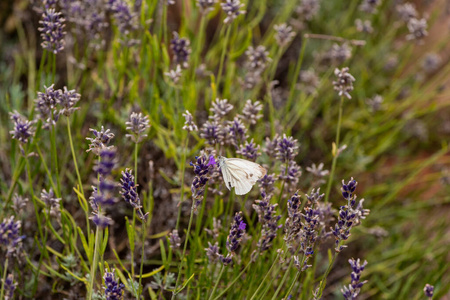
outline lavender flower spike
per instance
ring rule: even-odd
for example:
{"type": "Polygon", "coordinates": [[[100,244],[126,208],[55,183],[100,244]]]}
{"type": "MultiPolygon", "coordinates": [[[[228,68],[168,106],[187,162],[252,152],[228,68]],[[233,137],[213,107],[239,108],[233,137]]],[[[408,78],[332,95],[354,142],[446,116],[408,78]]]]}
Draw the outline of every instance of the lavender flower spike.
{"type": "Polygon", "coordinates": [[[186,112],[181,115],[184,117],[185,117],[185,121],[184,125],[182,129],[187,131],[190,132],[194,131],[198,131],[198,128],[193,119],[193,117],[189,111],[187,109],[186,112]]]}
{"type": "Polygon", "coordinates": [[[142,141],[142,140],[148,136],[145,133],[150,126],[149,124],[149,120],[148,116],[143,116],[142,113],[138,113],[132,112],[130,115],[129,119],[130,120],[125,123],[127,125],[126,129],[132,132],[130,133],[132,134],[126,134],[126,136],[132,138],[133,142],[138,143],[142,141]]]}
{"type": "Polygon", "coordinates": [[[14,296],[14,292],[17,286],[17,282],[14,282],[14,275],[12,274],[7,274],[9,275],[5,278],[4,287],[5,294],[4,296],[4,300],[12,300],[14,296]]]}
{"type": "Polygon", "coordinates": [[[356,299],[360,292],[362,286],[366,283],[367,283],[367,280],[365,281],[360,282],[360,280],[361,274],[367,264],[366,260],[361,266],[360,259],[356,260],[352,258],[349,262],[352,268],[351,279],[351,283],[348,287],[344,285],[344,287],[341,291],[345,299],[352,299],[350,300],[356,299]]]}
{"type": "Polygon", "coordinates": [[[190,56],[191,50],[190,46],[190,42],[188,39],[184,38],[180,38],[179,34],[177,32],[173,32],[173,36],[174,36],[170,43],[170,47],[173,52],[174,57],[174,61],[177,65],[181,65],[184,68],[188,68],[189,65],[188,62],[190,56]]]}
{"type": "Polygon", "coordinates": [[[339,96],[344,96],[348,98],[348,99],[352,99],[349,93],[353,90],[353,83],[355,79],[349,72],[348,74],[349,68],[345,67],[340,70],[336,68],[334,72],[337,79],[336,81],[333,81],[334,89],[339,92],[339,96]]]}
{"type": "Polygon", "coordinates": [[[23,116],[16,111],[12,112],[14,113],[10,113],[10,118],[14,123],[14,130],[10,131],[10,135],[11,134],[13,139],[17,139],[20,143],[27,143],[30,137],[31,138],[34,134],[34,127],[35,121],[30,121],[28,120],[23,116]]]}
{"type": "Polygon", "coordinates": [[[81,109],[78,107],[74,107],[76,103],[80,100],[81,95],[75,92],[77,91],[73,90],[68,90],[65,86],[64,89],[60,96],[57,100],[58,104],[62,106],[63,107],[59,110],[59,114],[62,114],[68,117],[69,116],[75,111],[81,109]]]}
{"type": "Polygon", "coordinates": [[[65,43],[64,38],[66,33],[64,30],[65,25],[64,22],[65,20],[60,12],[57,12],[52,8],[45,10],[42,15],[42,20],[38,21],[43,26],[37,29],[41,32],[41,36],[43,40],[41,44],[43,48],[55,54],[59,53],[64,49],[65,43]]]}
{"type": "Polygon", "coordinates": [[[221,4],[222,9],[225,13],[227,16],[224,20],[224,24],[228,24],[235,20],[239,15],[244,14],[247,12],[244,10],[240,10],[241,8],[245,6],[245,4],[241,4],[239,0],[227,0],[222,3],[221,4]]]}
{"type": "Polygon", "coordinates": [[[121,187],[121,194],[124,200],[132,206],[136,211],[140,219],[145,221],[149,213],[143,214],[141,210],[142,206],[141,205],[139,196],[137,192],[137,186],[135,183],[135,179],[130,169],[126,169],[126,170],[122,172],[122,176],[120,185],[121,187]]]}
{"type": "Polygon", "coordinates": [[[123,283],[118,283],[118,282],[115,277],[115,271],[113,268],[109,273],[106,268],[105,270],[104,277],[105,285],[104,290],[105,288],[105,295],[107,300],[123,300],[123,296],[125,287],[123,283]]]}
{"type": "Polygon", "coordinates": [[[6,256],[8,257],[12,256],[16,256],[20,251],[22,244],[22,240],[26,237],[20,235],[21,220],[14,222],[14,216],[12,216],[8,219],[4,219],[2,223],[0,223],[0,247],[5,249],[7,252],[6,256]]]}
{"type": "Polygon", "coordinates": [[[431,285],[427,283],[425,286],[423,291],[424,291],[425,296],[429,298],[430,299],[432,299],[434,292],[434,286],[431,285]]]}
{"type": "Polygon", "coordinates": [[[108,129],[105,130],[103,126],[102,126],[100,131],[90,128],[89,130],[93,132],[94,136],[94,138],[85,138],[91,142],[87,151],[87,152],[91,151],[95,153],[96,155],[100,155],[101,150],[107,148],[105,149],[109,149],[113,147],[114,146],[107,146],[112,139],[115,135],[108,129]]]}
{"type": "Polygon", "coordinates": [[[243,212],[240,212],[236,213],[232,224],[230,230],[229,234],[227,238],[226,246],[229,252],[234,253],[238,248],[240,242],[245,234],[246,225],[243,220],[242,213],[243,212]]]}

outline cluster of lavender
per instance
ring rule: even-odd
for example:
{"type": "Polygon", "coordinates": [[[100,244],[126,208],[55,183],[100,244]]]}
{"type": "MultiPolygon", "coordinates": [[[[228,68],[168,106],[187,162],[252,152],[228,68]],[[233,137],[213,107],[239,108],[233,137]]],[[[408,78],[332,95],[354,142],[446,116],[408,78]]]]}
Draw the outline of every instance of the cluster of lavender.
{"type": "Polygon", "coordinates": [[[186,112],[181,115],[184,117],[185,117],[185,122],[183,128],[183,130],[185,130],[189,133],[194,131],[198,131],[198,128],[193,119],[193,117],[189,111],[187,109],[186,112]]]}
{"type": "Polygon", "coordinates": [[[247,128],[244,124],[244,121],[251,125],[256,123],[261,117],[260,113],[262,109],[262,105],[258,101],[254,102],[247,100],[241,115],[237,115],[232,121],[227,121],[225,118],[233,108],[233,105],[229,104],[227,99],[217,99],[212,104],[210,110],[213,114],[209,116],[209,120],[202,125],[200,136],[205,139],[210,146],[218,145],[230,145],[234,146],[238,153],[249,159],[254,160],[260,155],[259,150],[260,146],[251,141],[247,141],[247,128]]]}
{"type": "Polygon", "coordinates": [[[275,25],[274,28],[276,32],[275,37],[275,38],[279,46],[283,48],[287,46],[293,40],[296,35],[291,26],[290,26],[285,23],[281,23],[283,24],[275,25]]]}
{"type": "Polygon", "coordinates": [[[197,8],[198,6],[200,10],[203,15],[205,15],[214,10],[214,7],[217,2],[216,0],[197,0],[196,2],[197,8]]]}
{"type": "Polygon", "coordinates": [[[135,182],[135,179],[130,169],[126,169],[125,171],[122,171],[122,177],[120,181],[120,185],[121,189],[120,193],[125,201],[132,206],[135,211],[140,219],[146,221],[149,213],[144,214],[141,209],[142,209],[141,202],[139,196],[137,192],[137,186],[135,182]]]}
{"type": "Polygon", "coordinates": [[[269,155],[273,155],[283,164],[281,167],[281,172],[279,178],[283,180],[289,186],[289,190],[295,187],[301,175],[301,169],[295,161],[295,157],[298,153],[298,141],[292,137],[288,137],[284,134],[281,139],[277,134],[272,140],[268,140],[265,151],[269,155]]]}
{"type": "Polygon", "coordinates": [[[244,79],[243,84],[246,89],[252,89],[262,81],[262,76],[267,67],[267,65],[271,62],[271,58],[269,57],[269,53],[264,46],[260,45],[255,48],[252,46],[249,47],[245,53],[247,57],[246,66],[246,74],[244,79]]]}
{"type": "Polygon", "coordinates": [[[425,286],[423,291],[424,291],[425,296],[429,298],[431,300],[434,294],[434,286],[431,285],[427,283],[425,286]]]}
{"type": "Polygon", "coordinates": [[[110,206],[116,203],[117,199],[115,196],[115,188],[117,184],[111,179],[111,174],[116,165],[116,149],[112,146],[107,146],[114,135],[102,127],[101,131],[90,129],[94,134],[95,138],[87,138],[91,143],[87,151],[91,151],[99,156],[98,161],[94,169],[97,173],[98,183],[97,181],[97,186],[92,186],[93,190],[92,195],[89,197],[94,216],[91,218],[95,224],[101,228],[104,228],[113,224],[113,220],[105,215],[102,209],[105,206],[110,206]]]}
{"type": "Polygon", "coordinates": [[[174,229],[169,235],[169,240],[170,248],[173,249],[178,249],[181,245],[181,239],[180,237],[177,229],[174,229]]]}
{"type": "Polygon", "coordinates": [[[347,240],[350,236],[350,232],[353,227],[359,225],[362,219],[365,219],[368,214],[369,214],[370,210],[363,208],[364,199],[361,199],[357,205],[356,202],[356,194],[354,194],[357,185],[357,181],[352,178],[346,185],[343,179],[341,189],[342,195],[347,202],[347,204],[340,207],[338,221],[333,228],[331,228],[333,234],[335,238],[335,252],[341,252],[346,246],[341,243],[347,240]]]}
{"type": "Polygon", "coordinates": [[[281,223],[279,226],[278,222],[281,218],[281,215],[276,215],[276,208],[279,204],[270,204],[271,194],[267,195],[266,193],[262,192],[261,194],[262,200],[256,200],[254,205],[252,205],[258,215],[258,219],[262,226],[261,232],[261,236],[257,244],[260,253],[264,252],[270,248],[272,244],[272,241],[276,238],[278,229],[282,227],[281,223]]]}
{"type": "Polygon", "coordinates": [[[190,45],[190,41],[186,38],[180,38],[179,34],[177,32],[173,32],[173,38],[170,42],[170,49],[172,50],[174,58],[174,62],[176,65],[180,65],[184,68],[188,68],[189,67],[189,63],[188,63],[191,51],[190,45]]]}
{"type": "Polygon", "coordinates": [[[61,198],[56,198],[53,189],[50,188],[48,192],[46,191],[48,190],[43,189],[41,193],[41,199],[46,205],[49,209],[49,214],[50,216],[55,218],[59,221],[61,217],[60,204],[61,198]]]}
{"type": "Polygon", "coordinates": [[[121,34],[121,41],[128,46],[132,46],[138,44],[139,40],[131,38],[132,34],[138,29],[137,15],[130,7],[126,1],[122,0],[108,0],[107,4],[107,8],[111,11],[114,17],[115,22],[121,34]]]}
{"type": "Polygon", "coordinates": [[[22,246],[22,241],[25,237],[24,235],[20,235],[21,221],[19,220],[15,222],[13,215],[8,219],[4,219],[2,223],[0,223],[0,247],[6,251],[6,257],[20,257],[22,246]]]}
{"type": "Polygon", "coordinates": [[[214,156],[207,157],[204,153],[202,155],[195,157],[196,161],[195,163],[189,163],[194,169],[195,176],[191,186],[192,197],[194,202],[193,204],[195,210],[202,202],[205,189],[205,186],[209,179],[209,174],[215,164],[214,156]]]}
{"type": "Polygon", "coordinates": [[[360,10],[367,13],[371,14],[375,14],[377,11],[377,7],[381,4],[381,0],[364,0],[362,4],[359,7],[360,10]]]}
{"type": "Polygon", "coordinates": [[[301,0],[299,4],[295,9],[296,19],[292,20],[292,24],[297,30],[301,30],[305,28],[305,26],[306,22],[310,21],[316,16],[320,9],[320,1],[318,0],[301,0]]]}
{"type": "Polygon", "coordinates": [[[54,8],[46,8],[42,14],[42,19],[38,22],[43,26],[38,28],[41,33],[41,37],[43,41],[41,44],[43,48],[55,54],[59,53],[64,49],[65,43],[64,36],[65,38],[66,32],[64,31],[65,23],[64,25],[65,20],[60,12],[56,12],[54,8]]]}
{"type": "Polygon", "coordinates": [[[29,139],[34,136],[35,130],[34,126],[36,122],[35,120],[27,120],[26,118],[16,111],[12,112],[14,113],[10,113],[10,118],[13,123],[13,130],[10,131],[12,138],[19,141],[19,146],[23,155],[24,153],[23,145],[28,143],[29,139]]]}
{"type": "Polygon", "coordinates": [[[414,40],[419,43],[423,43],[423,39],[428,35],[427,27],[428,28],[427,20],[425,18],[419,19],[418,17],[418,13],[414,5],[414,4],[408,2],[397,6],[397,12],[402,20],[406,23],[409,33],[406,37],[407,40],[414,40]]]}
{"type": "Polygon", "coordinates": [[[129,122],[128,120],[125,124],[128,126],[125,128],[131,132],[131,134],[126,134],[126,138],[127,137],[131,138],[134,143],[140,143],[143,139],[147,137],[146,131],[147,131],[150,126],[149,124],[149,120],[148,116],[143,116],[142,113],[138,113],[132,112],[129,117],[129,122]]]}
{"type": "Polygon", "coordinates": [[[115,271],[113,268],[110,273],[106,268],[103,279],[104,277],[104,285],[105,283],[104,289],[106,300],[123,300],[123,296],[125,287],[123,283],[120,283],[116,280],[115,275],[115,271]]]}
{"type": "Polygon", "coordinates": [[[44,126],[43,127],[47,129],[55,125],[58,120],[60,115],[64,115],[68,117],[77,110],[80,108],[75,106],[81,97],[75,90],[68,90],[65,86],[63,90],[59,89],[55,90],[53,84],[49,87],[45,87],[45,92],[38,92],[38,97],[35,101],[36,105],[36,111],[43,122],[44,126]]]}
{"type": "Polygon", "coordinates": [[[239,15],[247,13],[245,12],[247,11],[243,10],[240,9],[246,5],[239,2],[241,1],[237,0],[226,0],[220,4],[224,13],[225,13],[227,17],[223,20],[225,24],[229,24],[235,20],[239,15]]]}
{"type": "Polygon", "coordinates": [[[231,264],[232,259],[235,255],[235,253],[238,248],[240,243],[246,232],[246,223],[243,221],[242,212],[237,212],[234,217],[227,240],[226,245],[228,252],[227,256],[220,254],[218,245],[217,241],[213,246],[209,241],[208,244],[208,248],[205,248],[206,254],[210,261],[211,262],[215,262],[218,260],[220,260],[224,266],[231,264]]]}
{"type": "Polygon", "coordinates": [[[339,96],[344,96],[348,98],[349,99],[351,99],[351,95],[349,94],[353,89],[353,83],[355,79],[349,72],[349,67],[345,67],[340,70],[336,68],[334,72],[334,73],[337,78],[334,82],[333,80],[334,89],[339,92],[338,93],[339,96]]]}
{"type": "Polygon", "coordinates": [[[366,282],[367,284],[367,280],[361,282],[360,280],[361,274],[367,264],[366,260],[361,266],[360,259],[355,260],[356,259],[348,259],[352,269],[351,278],[351,283],[348,287],[344,285],[344,287],[341,291],[343,295],[346,300],[352,300],[356,299],[359,294],[362,287],[366,282]]]}
{"type": "Polygon", "coordinates": [[[17,286],[17,282],[14,282],[14,275],[12,274],[8,274],[4,281],[4,299],[7,300],[12,300],[14,297],[14,292],[17,286]]]}
{"type": "Polygon", "coordinates": [[[70,29],[72,33],[72,37],[84,37],[85,41],[92,47],[99,50],[105,43],[105,39],[104,34],[105,30],[109,25],[106,18],[106,12],[107,10],[105,6],[106,1],[100,0],[72,1],[68,0],[59,0],[63,14],[67,17],[67,21],[71,24],[70,29]]]}

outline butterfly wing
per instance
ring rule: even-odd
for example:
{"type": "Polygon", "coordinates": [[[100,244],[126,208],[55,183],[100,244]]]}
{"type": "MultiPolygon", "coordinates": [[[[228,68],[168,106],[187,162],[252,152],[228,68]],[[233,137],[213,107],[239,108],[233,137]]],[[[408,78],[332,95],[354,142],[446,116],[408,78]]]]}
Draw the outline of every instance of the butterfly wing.
{"type": "Polygon", "coordinates": [[[247,160],[236,158],[227,158],[221,169],[227,188],[231,190],[231,187],[235,187],[235,191],[237,195],[243,195],[248,193],[256,182],[265,175],[267,171],[263,167],[256,163],[247,160]]]}

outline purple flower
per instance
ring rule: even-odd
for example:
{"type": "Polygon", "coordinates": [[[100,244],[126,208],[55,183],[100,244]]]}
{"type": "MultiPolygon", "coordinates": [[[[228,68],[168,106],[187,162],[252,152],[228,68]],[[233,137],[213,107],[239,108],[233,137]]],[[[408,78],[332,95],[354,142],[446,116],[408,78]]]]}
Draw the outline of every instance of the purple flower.
{"type": "Polygon", "coordinates": [[[95,214],[91,217],[90,218],[94,223],[96,226],[103,229],[114,224],[113,220],[110,218],[102,214],[93,212],[95,214]]]}
{"type": "Polygon", "coordinates": [[[270,199],[271,195],[267,195],[262,191],[261,195],[263,199],[261,200],[256,200],[253,206],[258,215],[259,222],[262,224],[261,236],[259,240],[257,245],[261,253],[262,252],[267,250],[272,246],[272,241],[276,238],[278,229],[279,229],[283,226],[278,224],[278,222],[281,218],[281,216],[276,214],[276,210],[277,204],[270,204],[270,199]]]}
{"type": "Polygon", "coordinates": [[[226,130],[229,135],[229,139],[232,145],[237,146],[240,142],[244,141],[247,137],[246,132],[247,134],[247,129],[242,122],[238,117],[235,117],[233,121],[229,121],[226,130]]]}
{"type": "Polygon", "coordinates": [[[351,279],[351,283],[348,287],[344,285],[344,287],[341,291],[345,299],[352,299],[350,300],[356,299],[360,292],[362,286],[366,283],[367,283],[367,280],[365,281],[360,282],[360,280],[361,274],[367,264],[366,260],[361,266],[360,262],[360,258],[356,260],[352,258],[349,262],[352,268],[351,279]]]}
{"type": "Polygon", "coordinates": [[[49,8],[44,11],[42,15],[42,20],[38,21],[43,26],[38,28],[41,33],[41,38],[44,40],[41,44],[43,48],[56,54],[63,50],[65,45],[64,37],[66,33],[64,30],[65,25],[64,22],[65,20],[60,12],[56,12],[54,8],[49,8]]]}
{"type": "Polygon", "coordinates": [[[4,292],[5,292],[4,296],[4,300],[9,300],[13,299],[14,295],[14,292],[17,286],[17,284],[18,283],[14,282],[14,275],[12,274],[7,274],[9,275],[5,278],[4,285],[4,292]]]}
{"type": "Polygon", "coordinates": [[[211,113],[212,111],[212,116],[208,117],[211,119],[214,119],[215,121],[219,121],[223,119],[233,108],[233,105],[229,103],[227,99],[222,99],[216,98],[216,100],[212,102],[212,106],[210,109],[211,113]]]}
{"type": "Polygon", "coordinates": [[[203,199],[204,189],[205,191],[205,186],[209,179],[209,174],[212,170],[214,166],[210,164],[211,160],[210,158],[203,154],[203,155],[196,157],[196,162],[195,164],[191,162],[190,164],[194,169],[195,176],[191,186],[192,197],[194,202],[194,208],[196,209],[203,199]]]}
{"type": "Polygon", "coordinates": [[[54,193],[52,189],[50,188],[48,192],[44,189],[42,190],[41,195],[41,199],[46,205],[46,206],[50,208],[50,216],[53,217],[57,218],[59,220],[61,216],[60,208],[60,204],[61,198],[56,198],[54,193]]]}
{"type": "Polygon", "coordinates": [[[260,113],[263,108],[263,105],[258,101],[253,102],[249,99],[248,99],[243,109],[242,114],[244,116],[241,116],[244,121],[249,123],[253,125],[257,123],[257,119],[258,120],[264,116],[260,113]]]}
{"type": "Polygon", "coordinates": [[[262,154],[259,153],[260,146],[255,144],[252,139],[249,144],[246,140],[245,145],[242,145],[241,143],[240,148],[236,153],[241,155],[250,160],[255,161],[258,156],[262,154]]]}
{"type": "Polygon", "coordinates": [[[338,95],[348,97],[346,98],[351,99],[350,93],[353,89],[353,83],[355,79],[349,72],[348,74],[349,69],[350,68],[346,67],[340,70],[336,68],[334,72],[336,77],[337,77],[336,81],[333,81],[334,89],[335,90],[339,92],[338,95]]]}
{"type": "Polygon", "coordinates": [[[199,7],[200,11],[205,15],[211,11],[215,10],[214,9],[214,5],[218,2],[215,0],[197,0],[196,3],[197,7],[199,7]]]}
{"type": "Polygon", "coordinates": [[[113,148],[105,148],[100,151],[100,159],[94,169],[97,172],[104,177],[110,175],[113,169],[115,168],[116,164],[116,150],[113,148]]]}
{"type": "Polygon", "coordinates": [[[427,283],[425,286],[423,291],[424,291],[425,296],[429,298],[430,299],[432,299],[434,292],[434,286],[431,285],[427,283]]]}
{"type": "Polygon", "coordinates": [[[299,180],[299,177],[302,175],[301,168],[295,161],[290,161],[288,164],[287,169],[285,165],[281,167],[281,173],[279,177],[281,179],[287,182],[287,184],[291,187],[295,187],[299,180]]]}
{"type": "Polygon", "coordinates": [[[106,268],[105,270],[104,277],[105,285],[104,290],[105,288],[105,295],[107,300],[121,300],[123,299],[124,289],[125,288],[124,284],[118,282],[115,277],[115,271],[113,268],[110,273],[106,268]]]}
{"type": "Polygon", "coordinates": [[[23,116],[16,111],[12,112],[14,113],[10,113],[10,119],[13,121],[14,125],[14,130],[10,131],[10,135],[11,134],[13,139],[17,139],[20,143],[27,143],[28,141],[34,134],[35,129],[34,128],[35,121],[30,121],[28,120],[23,116]]]}
{"type": "Polygon", "coordinates": [[[210,165],[214,166],[216,163],[215,159],[213,155],[210,155],[209,157],[209,161],[207,165],[208,166],[212,166],[210,165]]]}
{"type": "Polygon", "coordinates": [[[210,263],[214,263],[219,259],[220,255],[219,253],[218,242],[214,242],[216,243],[213,245],[209,242],[208,243],[208,248],[205,248],[206,254],[208,258],[210,263]]]}
{"type": "Polygon", "coordinates": [[[59,110],[59,114],[62,114],[68,117],[69,116],[75,111],[81,109],[78,107],[74,107],[76,103],[80,100],[81,95],[75,92],[77,91],[73,90],[68,90],[65,86],[63,91],[62,91],[57,99],[57,103],[63,107],[59,110]]]}
{"type": "Polygon", "coordinates": [[[170,43],[170,47],[173,52],[175,64],[180,65],[184,68],[188,68],[189,65],[188,62],[191,51],[190,46],[190,41],[186,38],[180,38],[179,34],[177,32],[173,32],[173,36],[174,36],[170,43]]]}
{"type": "Polygon", "coordinates": [[[236,213],[232,224],[230,230],[229,234],[227,238],[226,246],[229,252],[234,253],[238,248],[240,242],[245,234],[245,229],[246,225],[243,221],[242,212],[237,212],[239,213],[236,213]]]}
{"type": "Polygon", "coordinates": [[[206,121],[202,127],[201,130],[200,136],[204,139],[206,139],[207,143],[212,146],[222,142],[223,141],[223,137],[222,128],[217,121],[206,121]]]}
{"type": "Polygon", "coordinates": [[[193,120],[193,116],[191,114],[187,109],[186,112],[181,115],[185,117],[185,122],[183,128],[185,130],[189,132],[196,131],[198,131],[198,127],[197,126],[193,120]]]}
{"type": "Polygon", "coordinates": [[[412,18],[408,21],[408,22],[407,26],[410,33],[406,36],[407,40],[415,40],[419,42],[423,42],[422,39],[429,35],[428,34],[427,27],[428,27],[427,20],[423,18],[422,19],[412,18]]]}
{"type": "Polygon", "coordinates": [[[148,213],[144,215],[141,210],[142,207],[139,196],[137,192],[137,188],[135,183],[135,179],[130,169],[126,169],[126,170],[122,172],[122,176],[120,185],[121,189],[121,194],[123,199],[134,208],[138,215],[141,220],[146,220],[148,213]]]}
{"type": "Polygon", "coordinates": [[[360,224],[361,219],[363,219],[369,214],[370,210],[364,209],[363,206],[364,199],[360,200],[357,206],[356,203],[356,196],[354,193],[356,189],[357,183],[352,177],[351,179],[346,185],[343,180],[341,189],[342,195],[347,202],[347,204],[340,207],[338,221],[332,229],[331,227],[332,233],[335,237],[335,244],[336,246],[335,251],[338,252],[342,251],[345,246],[340,243],[346,240],[349,238],[351,228],[360,224]]]}
{"type": "Polygon", "coordinates": [[[221,6],[223,11],[224,11],[227,16],[224,20],[224,24],[228,24],[230,23],[236,19],[239,15],[247,13],[246,12],[245,10],[239,10],[246,5],[242,4],[241,4],[239,0],[227,0],[223,2],[222,1],[221,6]]]}
{"type": "Polygon", "coordinates": [[[95,153],[96,155],[100,155],[100,152],[104,149],[110,149],[114,147],[112,146],[107,146],[112,139],[115,135],[114,134],[110,132],[110,128],[105,130],[103,126],[102,126],[100,131],[90,128],[89,130],[93,132],[94,136],[94,138],[85,138],[91,142],[87,151],[87,152],[91,151],[95,153]]]}
{"type": "Polygon", "coordinates": [[[297,151],[298,147],[297,140],[292,137],[287,137],[284,133],[283,138],[277,139],[277,144],[275,148],[276,154],[276,158],[282,162],[284,163],[288,163],[293,160],[296,155],[297,155],[297,151]]]}
{"type": "Polygon", "coordinates": [[[292,40],[295,36],[296,34],[292,29],[292,27],[287,25],[286,23],[282,23],[284,24],[275,25],[274,28],[276,31],[275,39],[280,47],[284,47],[288,45],[292,40]]]}
{"type": "Polygon", "coordinates": [[[62,92],[61,90],[54,90],[54,84],[53,84],[48,88],[44,86],[45,90],[44,92],[38,92],[38,99],[35,100],[36,106],[35,110],[39,113],[39,117],[44,123],[44,128],[48,128],[51,126],[55,125],[58,119],[58,114],[56,114],[56,106],[60,100],[62,92]]]}
{"type": "Polygon", "coordinates": [[[132,134],[126,134],[126,136],[131,138],[133,142],[138,143],[142,141],[142,140],[148,136],[145,133],[150,126],[149,124],[149,120],[148,116],[143,116],[142,113],[138,113],[132,112],[130,115],[129,119],[130,120],[125,123],[127,125],[126,129],[132,132],[130,133],[132,134]]]}
{"type": "Polygon", "coordinates": [[[122,36],[129,46],[130,46],[135,44],[139,42],[130,38],[131,33],[138,29],[137,21],[137,17],[136,13],[132,12],[126,1],[120,0],[110,0],[108,5],[109,9],[113,12],[114,18],[117,25],[122,36]]]}
{"type": "Polygon", "coordinates": [[[264,46],[260,45],[255,48],[253,46],[249,46],[245,53],[247,56],[247,67],[249,72],[261,74],[266,68],[267,64],[271,62],[271,58],[269,57],[269,53],[264,46]]]}
{"type": "Polygon", "coordinates": [[[14,216],[12,216],[8,219],[4,219],[2,223],[0,223],[0,246],[6,250],[6,256],[8,257],[13,256],[17,256],[20,252],[22,244],[22,240],[26,237],[20,234],[21,220],[14,222],[14,216]]]}
{"type": "Polygon", "coordinates": [[[174,229],[169,235],[169,241],[171,250],[172,249],[178,249],[181,245],[181,238],[179,237],[178,230],[174,229]]]}

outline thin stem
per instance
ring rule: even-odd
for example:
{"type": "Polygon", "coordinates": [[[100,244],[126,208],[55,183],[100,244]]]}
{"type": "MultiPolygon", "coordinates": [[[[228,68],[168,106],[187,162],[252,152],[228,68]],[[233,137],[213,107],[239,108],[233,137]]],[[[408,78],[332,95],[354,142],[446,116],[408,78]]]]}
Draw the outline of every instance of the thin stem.
{"type": "Polygon", "coordinates": [[[230,289],[245,272],[248,268],[252,262],[250,259],[250,261],[246,266],[241,272],[238,276],[236,276],[230,284],[215,298],[213,299],[216,300],[222,299],[221,297],[230,289]]]}
{"type": "Polygon", "coordinates": [[[184,185],[185,171],[186,153],[189,135],[187,135],[184,141],[182,149],[182,153],[181,170],[181,184],[180,197],[180,201],[178,207],[178,213],[177,218],[176,225],[175,229],[178,230],[181,216],[182,205],[184,198],[184,185]]]}
{"type": "Polygon", "coordinates": [[[93,261],[91,266],[90,277],[90,283],[88,289],[87,300],[91,300],[92,298],[93,293],[94,289],[95,276],[98,262],[98,248],[99,246],[102,233],[102,229],[101,229],[97,226],[96,230],[95,239],[95,243],[93,257],[93,261]]]}
{"type": "Polygon", "coordinates": [[[222,264],[219,274],[219,275],[213,289],[209,298],[208,298],[209,300],[213,299],[213,296],[217,288],[221,278],[223,274],[224,269],[224,265],[222,264]]]}
{"type": "Polygon", "coordinates": [[[340,104],[339,109],[338,125],[337,126],[336,139],[333,156],[332,166],[330,174],[328,181],[327,188],[325,196],[325,203],[328,203],[329,195],[330,192],[333,179],[337,160],[339,153],[340,132],[341,129],[342,117],[343,106],[344,96],[341,96],[340,104]]]}
{"type": "Polygon", "coordinates": [[[70,122],[70,118],[68,116],[67,119],[67,124],[68,136],[72,154],[73,158],[74,165],[78,180],[79,187],[79,191],[80,189],[82,195],[84,196],[84,193],[81,178],[78,167],[76,156],[73,143],[71,132],[70,122]]]}
{"type": "Polygon", "coordinates": [[[56,71],[56,54],[53,53],[52,56],[52,83],[55,83],[56,71]]]}
{"type": "MultiPolygon", "coordinates": [[[[51,152],[53,164],[53,168],[56,176],[57,188],[57,189],[56,193],[58,197],[61,197],[61,185],[59,173],[56,144],[56,129],[54,124],[52,124],[51,127],[51,131],[50,138],[52,150],[51,152]]],[[[52,110],[52,114],[51,118],[53,121],[54,117],[54,113],[52,110]]]]}
{"type": "Polygon", "coordinates": [[[206,15],[202,14],[200,23],[199,34],[195,51],[193,68],[192,71],[192,79],[194,80],[196,76],[196,70],[198,66],[199,57],[201,56],[205,29],[206,19],[206,15]]]}
{"type": "Polygon", "coordinates": [[[287,100],[286,108],[289,112],[290,111],[293,99],[295,95],[295,88],[298,81],[298,79],[300,72],[305,51],[306,47],[307,40],[305,37],[302,41],[302,47],[296,64],[293,78],[291,83],[288,101],[287,100]]]}
{"type": "Polygon", "coordinates": [[[319,290],[317,297],[319,300],[321,297],[326,284],[326,279],[328,275],[331,270],[335,260],[338,254],[338,252],[335,252],[335,253],[333,256],[332,260],[329,265],[320,283],[319,290]]]}
{"type": "Polygon", "coordinates": [[[278,287],[275,293],[271,299],[273,300],[277,299],[277,296],[284,284],[289,274],[290,268],[291,268],[293,263],[293,259],[291,259],[290,264],[288,266],[280,283],[278,283],[278,287]]]}
{"type": "Polygon", "coordinates": [[[138,185],[138,143],[135,143],[134,160],[134,168],[135,170],[134,169],[135,175],[135,184],[138,185]]]}
{"type": "Polygon", "coordinates": [[[217,76],[217,80],[216,84],[218,88],[219,87],[222,73],[224,60],[228,45],[228,43],[231,31],[231,25],[228,25],[225,36],[224,45],[221,56],[219,66],[219,70],[217,76]]]}
{"type": "Polygon", "coordinates": [[[138,298],[136,299],[140,299],[141,298],[142,286],[141,288],[142,278],[143,269],[144,259],[144,254],[145,254],[144,250],[145,238],[146,234],[146,230],[145,221],[142,221],[142,227],[141,225],[142,235],[142,241],[141,258],[140,271],[139,275],[138,298]]]}
{"type": "Polygon", "coordinates": [[[178,270],[177,280],[176,281],[175,287],[171,299],[175,299],[175,296],[177,293],[178,284],[181,276],[182,266],[183,268],[184,260],[185,256],[191,228],[192,224],[193,217],[194,213],[194,209],[195,201],[192,202],[190,217],[187,231],[185,241],[182,255],[180,263],[178,270]]]}
{"type": "Polygon", "coordinates": [[[270,268],[267,272],[265,276],[258,286],[256,291],[255,291],[250,299],[251,300],[255,299],[256,296],[263,286],[264,283],[270,274],[274,267],[276,263],[277,262],[280,255],[280,253],[278,253],[270,268]]]}
{"type": "Polygon", "coordinates": [[[0,299],[3,299],[4,294],[4,290],[6,278],[8,263],[8,258],[6,258],[4,264],[4,270],[2,279],[2,283],[0,295],[0,299]]]}
{"type": "MultiPolygon", "coordinates": [[[[303,271],[298,270],[291,285],[290,286],[284,298],[284,299],[288,299],[287,298],[291,292],[295,284],[298,279],[298,278],[302,272],[303,271]]],[[[303,267],[304,263],[306,257],[304,253],[303,255],[302,262],[300,266],[303,267]]]]}

